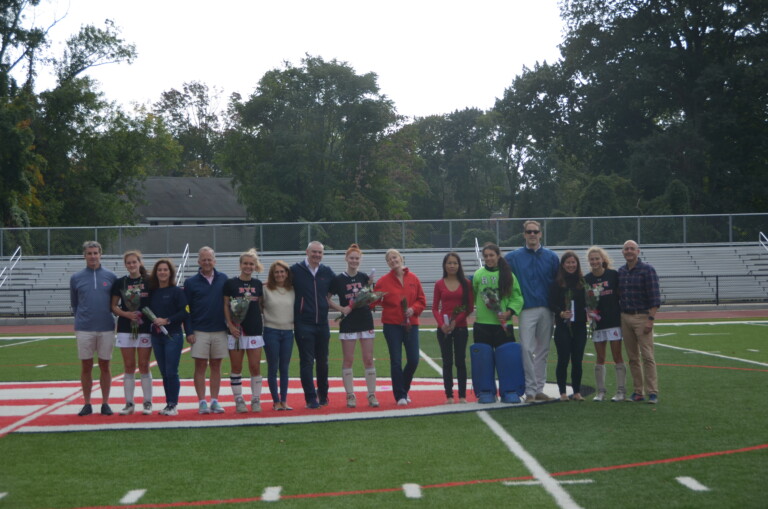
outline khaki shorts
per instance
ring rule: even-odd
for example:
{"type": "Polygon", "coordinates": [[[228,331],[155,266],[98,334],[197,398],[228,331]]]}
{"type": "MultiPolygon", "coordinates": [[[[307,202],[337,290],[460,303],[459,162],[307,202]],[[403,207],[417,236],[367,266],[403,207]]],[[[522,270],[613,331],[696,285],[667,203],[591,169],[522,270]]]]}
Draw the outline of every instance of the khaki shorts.
{"type": "Polygon", "coordinates": [[[93,359],[94,354],[97,353],[100,360],[111,360],[115,342],[115,333],[112,331],[75,331],[78,350],[78,356],[80,360],[84,360],[93,359]]]}
{"type": "Polygon", "coordinates": [[[226,330],[212,332],[194,331],[195,339],[195,343],[191,345],[191,355],[193,358],[208,359],[222,359],[228,357],[228,344],[226,330]]]}

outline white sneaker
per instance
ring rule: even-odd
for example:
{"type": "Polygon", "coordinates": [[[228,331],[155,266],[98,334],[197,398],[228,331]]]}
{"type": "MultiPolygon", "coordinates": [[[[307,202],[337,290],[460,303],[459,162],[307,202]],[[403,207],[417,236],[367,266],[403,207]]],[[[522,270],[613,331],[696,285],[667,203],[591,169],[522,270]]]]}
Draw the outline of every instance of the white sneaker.
{"type": "Polygon", "coordinates": [[[235,399],[236,409],[236,413],[247,413],[248,410],[243,398],[239,397],[235,399]]]}
{"type": "Polygon", "coordinates": [[[251,402],[251,411],[257,413],[261,412],[261,407],[260,400],[258,399],[253,399],[251,402]]]}
{"type": "Polygon", "coordinates": [[[605,400],[605,392],[598,392],[594,398],[593,397],[593,401],[597,402],[601,402],[605,400]]]}
{"type": "Polygon", "coordinates": [[[347,407],[350,408],[356,408],[356,397],[354,393],[348,393],[346,397],[347,403],[347,407]]]}
{"type": "Polygon", "coordinates": [[[370,407],[378,408],[380,405],[375,395],[376,394],[369,394],[368,397],[368,402],[370,407]]]}
{"type": "Polygon", "coordinates": [[[199,407],[198,412],[200,414],[210,414],[211,412],[206,401],[202,399],[199,403],[199,407]]]}
{"type": "Polygon", "coordinates": [[[125,406],[119,413],[121,415],[131,415],[133,414],[135,410],[135,406],[133,402],[127,402],[125,406]]]}
{"type": "Polygon", "coordinates": [[[408,404],[408,400],[405,398],[401,398],[401,399],[397,401],[397,405],[400,406],[407,406],[408,404]]]}
{"type": "Polygon", "coordinates": [[[215,414],[221,414],[225,412],[224,408],[221,406],[217,400],[212,400],[210,407],[210,411],[215,414]]]}
{"type": "Polygon", "coordinates": [[[176,406],[177,405],[169,405],[164,408],[164,409],[160,411],[160,415],[169,416],[177,416],[178,414],[178,410],[176,406]]]}
{"type": "Polygon", "coordinates": [[[151,402],[146,401],[143,403],[143,407],[142,414],[145,415],[151,415],[153,407],[151,402]]]}
{"type": "Polygon", "coordinates": [[[624,392],[617,392],[611,399],[612,402],[622,402],[626,400],[626,397],[624,392]]]}

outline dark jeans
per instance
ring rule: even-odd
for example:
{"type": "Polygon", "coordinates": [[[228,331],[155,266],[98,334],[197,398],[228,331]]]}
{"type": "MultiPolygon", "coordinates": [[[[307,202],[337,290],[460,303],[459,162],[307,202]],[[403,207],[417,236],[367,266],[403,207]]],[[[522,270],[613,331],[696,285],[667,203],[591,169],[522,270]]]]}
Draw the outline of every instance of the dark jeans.
{"type": "Polygon", "coordinates": [[[407,333],[404,326],[399,325],[383,324],[383,332],[386,339],[390,357],[391,378],[394,397],[396,401],[407,397],[414,374],[419,362],[419,337],[418,326],[412,326],[407,333]],[[407,361],[404,369],[402,365],[402,350],[404,346],[407,361]]]}
{"type": "Polygon", "coordinates": [[[446,397],[453,398],[453,369],[454,359],[457,372],[459,398],[466,398],[467,371],[466,366],[466,350],[468,338],[468,329],[465,327],[455,327],[453,332],[446,336],[438,327],[437,335],[442,357],[442,371],[446,397]]]}
{"type": "Polygon", "coordinates": [[[183,336],[180,331],[179,333],[171,333],[170,337],[163,335],[151,334],[152,346],[157,364],[162,376],[164,389],[166,397],[166,403],[169,405],[177,405],[178,403],[180,388],[180,383],[178,371],[183,344],[183,336]]]}
{"type": "Polygon", "coordinates": [[[328,363],[330,332],[328,323],[323,325],[295,323],[295,339],[298,347],[300,358],[300,377],[307,404],[316,399],[327,400],[328,394],[328,363]],[[316,363],[317,391],[313,381],[313,367],[316,363]]]}
{"type": "Polygon", "coordinates": [[[265,343],[264,348],[266,353],[268,366],[268,383],[273,402],[286,402],[289,385],[289,367],[292,354],[293,344],[293,330],[282,330],[264,327],[263,337],[265,343]],[[280,375],[279,392],[277,379],[278,371],[280,375]]]}
{"type": "Polygon", "coordinates": [[[586,323],[573,322],[569,328],[568,324],[564,324],[558,323],[555,329],[554,338],[558,357],[556,371],[556,379],[561,394],[565,394],[566,390],[567,370],[569,362],[572,364],[571,373],[573,393],[581,393],[582,366],[582,362],[586,345],[587,335],[586,323]]]}

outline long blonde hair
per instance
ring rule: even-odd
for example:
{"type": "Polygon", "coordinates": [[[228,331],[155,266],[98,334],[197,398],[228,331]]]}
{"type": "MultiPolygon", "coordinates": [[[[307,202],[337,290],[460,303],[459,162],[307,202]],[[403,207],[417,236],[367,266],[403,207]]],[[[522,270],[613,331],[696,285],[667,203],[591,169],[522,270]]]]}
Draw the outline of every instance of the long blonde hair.
{"type": "Polygon", "coordinates": [[[604,269],[612,269],[612,261],[608,254],[602,247],[597,246],[593,246],[588,249],[587,254],[587,262],[589,257],[592,253],[598,253],[601,257],[603,261],[602,265],[604,269]]]}
{"type": "Polygon", "coordinates": [[[251,248],[251,249],[247,251],[242,253],[239,258],[239,263],[242,263],[243,259],[247,257],[253,258],[255,261],[255,272],[260,273],[263,271],[263,266],[260,260],[255,248],[251,248]]]}

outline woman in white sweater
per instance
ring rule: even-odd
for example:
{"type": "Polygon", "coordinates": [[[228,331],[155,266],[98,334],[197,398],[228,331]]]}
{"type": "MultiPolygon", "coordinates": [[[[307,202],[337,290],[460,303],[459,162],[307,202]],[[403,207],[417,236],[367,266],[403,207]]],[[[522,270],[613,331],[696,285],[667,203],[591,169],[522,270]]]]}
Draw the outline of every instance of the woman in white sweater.
{"type": "Polygon", "coordinates": [[[268,383],[273,401],[273,410],[284,411],[293,409],[287,405],[287,398],[289,383],[289,366],[293,348],[293,310],[295,295],[289,265],[283,261],[279,260],[270,265],[267,282],[263,289],[262,307],[264,322],[264,328],[263,335],[268,365],[268,383]],[[277,376],[279,371],[280,376],[279,391],[277,376]]]}

